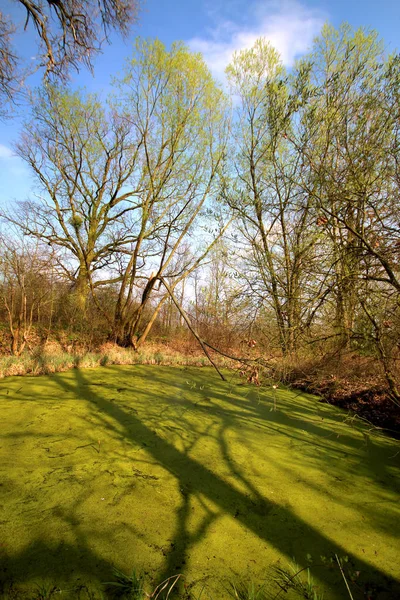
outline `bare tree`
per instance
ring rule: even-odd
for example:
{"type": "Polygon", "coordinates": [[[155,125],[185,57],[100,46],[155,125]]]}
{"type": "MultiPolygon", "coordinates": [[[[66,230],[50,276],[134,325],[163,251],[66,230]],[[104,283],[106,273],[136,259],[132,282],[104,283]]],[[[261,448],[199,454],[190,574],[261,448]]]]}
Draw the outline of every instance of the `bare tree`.
{"type": "Polygon", "coordinates": [[[0,11],[0,100],[3,106],[0,110],[0,117],[4,117],[6,114],[5,104],[12,99],[16,92],[15,81],[15,73],[17,66],[17,57],[11,45],[12,34],[14,33],[15,29],[12,23],[8,22],[4,15],[0,11]]]}
{"type": "Polygon", "coordinates": [[[32,328],[39,315],[41,309],[51,294],[48,278],[51,262],[51,257],[45,255],[38,244],[29,244],[21,245],[15,240],[7,240],[3,237],[0,249],[0,306],[5,310],[9,333],[11,337],[10,349],[12,354],[18,356],[22,353],[28,343],[32,328]]]}
{"type": "Polygon", "coordinates": [[[245,280],[248,292],[257,298],[260,306],[273,312],[278,333],[278,342],[283,354],[291,353],[297,346],[299,337],[310,324],[320,292],[320,281],[309,278],[309,270],[318,263],[316,247],[319,235],[318,229],[313,225],[314,217],[313,207],[308,194],[304,193],[298,183],[304,167],[302,161],[292,151],[286,138],[289,131],[297,127],[300,117],[298,103],[293,98],[289,84],[278,54],[265,40],[258,40],[253,48],[236,53],[227,71],[233,90],[240,100],[235,136],[235,164],[236,176],[226,183],[225,198],[238,215],[241,225],[238,246],[242,245],[241,260],[237,263],[239,275],[245,280]]]}
{"type": "MultiPolygon", "coordinates": [[[[114,316],[115,337],[120,343],[136,345],[142,314],[160,277],[179,277],[190,268],[190,264],[177,260],[184,244],[201,219],[202,213],[218,194],[218,175],[224,158],[228,131],[225,96],[215,83],[202,58],[189,52],[184,46],[175,43],[169,52],[160,42],[138,42],[138,48],[123,81],[120,95],[124,103],[124,118],[133,125],[141,139],[144,180],[140,221],[137,226],[137,239],[128,253],[114,316]],[[140,281],[140,268],[147,277],[138,303],[134,294],[140,281]]],[[[220,229],[216,226],[215,237],[220,229]]]]}
{"type": "Polygon", "coordinates": [[[317,222],[325,238],[326,253],[331,255],[332,270],[333,326],[340,346],[348,349],[362,348],[377,355],[384,370],[392,398],[400,402],[399,387],[396,383],[397,359],[398,311],[400,295],[399,162],[399,137],[400,115],[399,109],[400,65],[399,55],[385,56],[383,45],[374,31],[353,30],[346,24],[338,30],[326,25],[310,57],[313,65],[310,85],[312,92],[308,101],[302,139],[291,137],[292,151],[300,157],[305,166],[306,176],[299,178],[299,184],[310,197],[318,214],[317,222]]]}
{"type": "MultiPolygon", "coordinates": [[[[71,281],[81,311],[85,310],[89,293],[112,327],[115,339],[121,344],[135,344],[142,317],[160,275],[179,278],[197,259],[183,260],[182,248],[207,207],[209,217],[202,224],[210,226],[211,206],[218,192],[217,178],[224,155],[228,128],[225,96],[213,80],[203,60],[178,43],[169,51],[159,42],[138,41],[137,48],[126,75],[120,83],[118,100],[110,100],[107,110],[95,96],[84,96],[49,86],[40,92],[33,105],[33,117],[25,126],[17,151],[30,167],[38,183],[37,198],[24,203],[18,212],[13,208],[3,213],[4,217],[28,234],[56,248],[60,267],[71,281]],[[99,288],[112,283],[120,285],[113,314],[101,307],[97,292],[99,288]]],[[[204,234],[199,254],[213,238],[204,234]]],[[[217,223],[214,233],[217,237],[220,227],[217,223]]]]}
{"type": "MultiPolygon", "coordinates": [[[[118,31],[125,37],[129,31],[130,26],[137,16],[139,5],[138,0],[17,0],[21,7],[22,15],[25,11],[25,29],[32,23],[38,42],[38,68],[44,69],[44,79],[66,79],[71,68],[78,70],[82,64],[91,69],[94,55],[100,52],[103,41],[108,39],[112,30],[118,31]]],[[[0,99],[2,103],[13,98],[18,90],[18,85],[30,71],[27,67],[22,68],[20,58],[11,41],[16,28],[6,14],[0,11],[0,99]]]]}

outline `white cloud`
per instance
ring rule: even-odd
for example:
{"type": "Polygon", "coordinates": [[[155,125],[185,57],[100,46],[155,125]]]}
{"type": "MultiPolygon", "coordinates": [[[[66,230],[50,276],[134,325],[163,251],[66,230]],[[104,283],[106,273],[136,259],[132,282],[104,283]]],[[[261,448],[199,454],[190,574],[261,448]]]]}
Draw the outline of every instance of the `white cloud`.
{"type": "Polygon", "coordinates": [[[0,145],[0,159],[8,160],[11,159],[15,158],[16,156],[12,150],[6,146],[1,144],[0,145]]]}
{"type": "Polygon", "coordinates": [[[266,0],[247,5],[247,23],[243,25],[244,19],[241,19],[241,24],[220,16],[213,15],[215,22],[214,27],[210,29],[207,36],[193,38],[188,42],[191,50],[201,52],[214,75],[220,78],[224,78],[224,71],[232,56],[234,51],[251,47],[258,37],[265,37],[280,53],[284,64],[290,67],[296,58],[305,53],[310,47],[315,36],[320,32],[321,28],[328,16],[321,11],[310,8],[296,0],[287,0],[282,2],[266,0]]]}

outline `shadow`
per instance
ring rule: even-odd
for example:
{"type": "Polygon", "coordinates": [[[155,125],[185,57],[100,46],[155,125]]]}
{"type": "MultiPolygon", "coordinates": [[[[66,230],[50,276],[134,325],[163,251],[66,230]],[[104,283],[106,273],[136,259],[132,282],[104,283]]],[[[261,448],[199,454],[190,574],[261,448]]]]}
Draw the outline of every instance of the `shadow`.
{"type": "Polygon", "coordinates": [[[53,585],[57,588],[57,596],[61,593],[63,598],[89,597],[85,592],[95,589],[100,593],[96,598],[100,598],[101,588],[95,574],[101,573],[103,581],[115,580],[113,566],[92,550],[86,541],[81,539],[69,544],[64,541],[57,543],[38,538],[25,549],[16,555],[2,554],[0,566],[0,593],[4,594],[4,598],[21,598],[42,600],[40,595],[33,595],[36,583],[46,582],[50,590],[53,585]],[[58,588],[58,582],[66,582],[66,572],[71,583],[58,588]],[[24,582],[34,582],[34,586],[24,587],[24,582]]]}
{"type": "MultiPolygon", "coordinates": [[[[129,462],[136,479],[121,492],[116,484],[115,507],[128,500],[133,492],[147,494],[149,503],[162,485],[159,481],[164,472],[174,484],[179,501],[173,504],[173,533],[163,546],[156,548],[162,556],[162,568],[158,576],[159,582],[177,573],[184,573],[198,542],[210,537],[218,520],[228,518],[235,521],[243,537],[251,535],[275,550],[289,561],[294,557],[301,568],[309,565],[308,556],[347,557],[352,570],[358,573],[353,592],[354,598],[364,598],[370,591],[375,599],[400,597],[400,583],[372,564],[370,560],[350,552],[348,548],[336,542],[298,513],[295,506],[275,501],[266,492],[268,478],[280,468],[295,479],[297,468],[309,489],[321,492],[304,474],[308,468],[330,467],[333,479],[343,473],[343,467],[334,463],[344,457],[353,460],[352,467],[358,475],[380,478],[382,489],[396,490],[397,478],[388,472],[385,463],[380,473],[375,460],[368,460],[370,448],[365,446],[362,434],[348,433],[348,426],[332,417],[334,411],[324,407],[320,417],[306,405],[303,410],[307,418],[296,418],[302,407],[281,396],[278,411],[269,411],[264,401],[238,398],[233,386],[215,382],[209,395],[197,385],[193,388],[183,386],[184,374],[176,369],[175,396],[169,394],[167,407],[162,398],[171,382],[165,369],[148,369],[149,383],[144,392],[136,388],[135,382],[111,383],[91,382],[91,376],[77,369],[69,376],[55,375],[50,379],[59,387],[60,395],[86,401],[90,412],[80,417],[100,431],[104,428],[110,441],[106,448],[113,460],[129,462]],[[268,432],[271,445],[283,435],[292,451],[291,461],[279,459],[279,444],[273,457],[276,462],[258,476],[264,487],[260,488],[246,472],[254,467],[240,456],[234,457],[231,441],[233,436],[245,447],[248,457],[260,450],[260,441],[255,433],[259,430],[268,432]],[[201,516],[193,523],[194,506],[201,507],[201,516]],[[211,448],[219,467],[208,464],[211,448]],[[302,448],[301,458],[296,458],[296,444],[302,448]],[[124,444],[124,452],[117,449],[117,442],[124,444]],[[138,478],[145,487],[139,489],[135,482],[138,478]],[[332,431],[338,436],[333,444],[332,431]],[[309,459],[308,465],[298,463],[309,459]]],[[[32,545],[6,562],[6,574],[14,571],[27,580],[53,572],[61,576],[66,564],[81,577],[109,576],[112,563],[93,551],[82,529],[79,514],[87,498],[83,491],[66,510],[55,515],[66,523],[75,536],[75,541],[58,552],[55,546],[38,538],[32,545]]],[[[329,599],[342,600],[347,594],[339,569],[314,575],[329,586],[329,599]]],[[[264,556],[248,556],[248,564],[240,566],[245,577],[251,563],[256,563],[253,571],[265,576],[264,556]]],[[[120,369],[120,375],[134,377],[138,369],[120,369]]],[[[194,580],[195,584],[207,580],[210,576],[200,572],[194,580]]],[[[346,499],[333,491],[332,497],[346,505],[346,499]]],[[[227,555],[226,559],[227,577],[232,576],[227,555]]],[[[110,534],[106,526],[102,534],[105,541],[110,534]]],[[[117,372],[107,367],[102,374],[117,372]]],[[[142,533],[136,529],[133,533],[139,539],[142,533]]],[[[372,442],[380,452],[380,441],[372,442]]],[[[226,539],[228,552],[234,550],[226,539]]],[[[240,575],[237,567],[233,575],[240,575]]]]}

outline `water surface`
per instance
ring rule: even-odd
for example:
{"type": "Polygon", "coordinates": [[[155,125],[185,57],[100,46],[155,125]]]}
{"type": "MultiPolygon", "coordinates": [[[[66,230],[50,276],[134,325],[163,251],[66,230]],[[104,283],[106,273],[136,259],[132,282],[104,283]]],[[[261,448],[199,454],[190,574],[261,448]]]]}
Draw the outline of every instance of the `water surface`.
{"type": "Polygon", "coordinates": [[[42,581],[55,581],[65,596],[80,583],[110,581],[113,566],[128,573],[133,568],[146,573],[150,583],[177,573],[185,575],[186,589],[198,594],[205,584],[202,600],[226,598],[228,582],[242,578],[266,582],[272,598],[278,592],[271,565],[285,566],[294,558],[301,568],[308,565],[326,600],[346,599],[346,589],[338,567],[325,567],[334,554],[343,559],[355,599],[364,597],[366,583],[374,590],[372,598],[400,598],[398,545],[400,525],[398,501],[400,456],[398,442],[369,432],[337,409],[317,402],[316,398],[297,392],[242,386],[236,378],[225,384],[211,370],[148,366],[115,366],[37,377],[9,378],[0,382],[1,426],[1,505],[0,544],[2,579],[28,585],[42,581]]]}

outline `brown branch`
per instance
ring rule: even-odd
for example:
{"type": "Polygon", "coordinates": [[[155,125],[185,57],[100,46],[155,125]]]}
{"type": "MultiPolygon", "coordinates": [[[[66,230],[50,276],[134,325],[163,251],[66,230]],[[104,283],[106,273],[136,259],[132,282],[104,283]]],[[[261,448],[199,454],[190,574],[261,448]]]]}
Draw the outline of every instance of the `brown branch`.
{"type": "Polygon", "coordinates": [[[178,302],[175,297],[170,287],[164,278],[160,275],[158,278],[163,284],[170,296],[172,300],[182,317],[185,321],[189,329],[193,335],[199,343],[208,359],[223,381],[227,381],[225,377],[211,357],[208,351],[204,342],[196,331],[193,327],[187,315],[178,302]]]}

